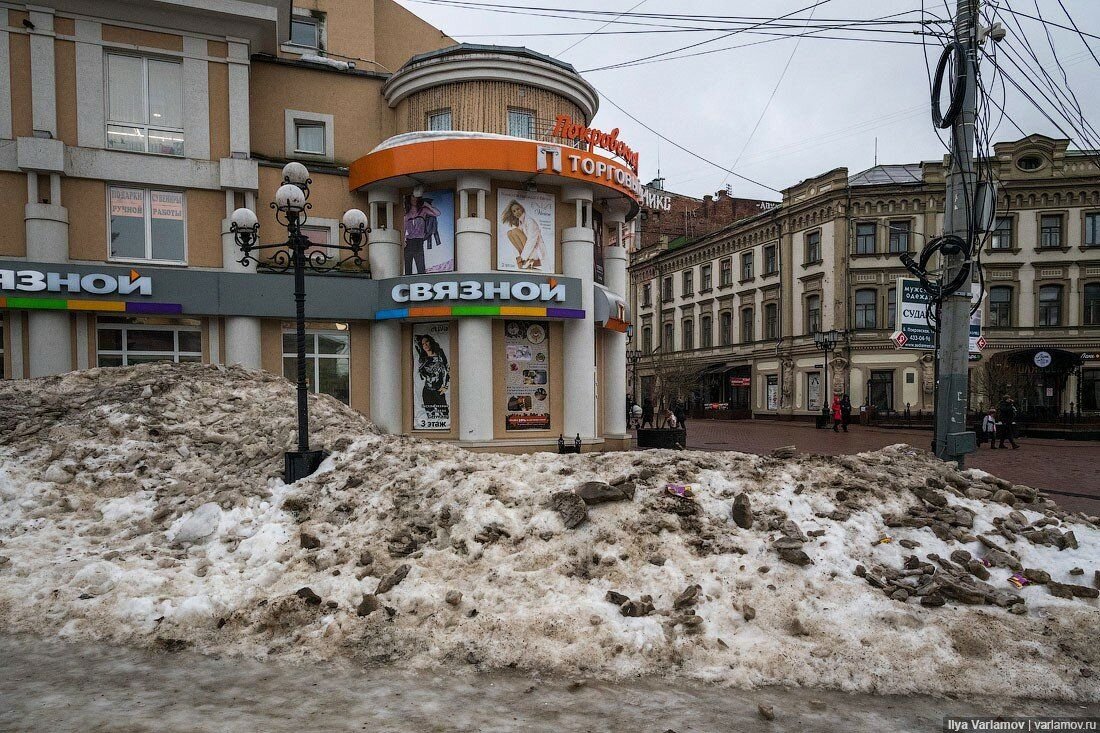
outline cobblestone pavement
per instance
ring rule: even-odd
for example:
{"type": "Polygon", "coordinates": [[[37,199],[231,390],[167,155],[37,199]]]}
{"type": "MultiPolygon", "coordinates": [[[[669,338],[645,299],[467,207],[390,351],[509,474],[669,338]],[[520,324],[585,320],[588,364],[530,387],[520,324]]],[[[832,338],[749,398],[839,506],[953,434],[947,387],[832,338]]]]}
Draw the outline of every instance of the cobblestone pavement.
{"type": "MultiPolygon", "coordinates": [[[[1020,450],[991,450],[986,446],[967,458],[967,467],[976,467],[1009,480],[1052,492],[1052,497],[1069,510],[1100,514],[1100,442],[1020,438],[1020,450]]],[[[729,450],[765,454],[780,446],[795,444],[799,451],[834,455],[873,450],[896,443],[907,443],[925,449],[930,448],[931,431],[874,428],[852,425],[848,434],[816,429],[810,424],[756,420],[728,421],[688,420],[688,448],[704,450],[729,450]]]]}

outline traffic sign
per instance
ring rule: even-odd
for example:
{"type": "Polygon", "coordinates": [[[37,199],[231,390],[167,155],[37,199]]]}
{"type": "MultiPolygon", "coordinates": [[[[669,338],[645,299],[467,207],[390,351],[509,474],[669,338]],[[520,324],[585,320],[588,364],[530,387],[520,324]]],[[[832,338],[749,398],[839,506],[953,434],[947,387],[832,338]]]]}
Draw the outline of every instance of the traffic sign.
{"type": "Polygon", "coordinates": [[[976,341],[977,350],[979,351],[984,350],[988,343],[984,336],[979,336],[976,341]]]}

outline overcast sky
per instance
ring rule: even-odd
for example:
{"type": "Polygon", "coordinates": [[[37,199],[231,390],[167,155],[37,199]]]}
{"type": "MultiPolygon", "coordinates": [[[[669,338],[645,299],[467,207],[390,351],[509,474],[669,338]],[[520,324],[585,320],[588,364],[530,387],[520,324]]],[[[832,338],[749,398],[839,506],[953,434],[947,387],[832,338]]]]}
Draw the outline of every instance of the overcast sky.
{"type": "MultiPolygon", "coordinates": [[[[928,82],[922,47],[915,45],[793,37],[695,57],[583,74],[600,92],[663,135],[698,154],[777,190],[842,165],[854,173],[874,165],[876,136],[879,163],[900,163],[941,158],[945,149],[935,135],[928,111],[928,82]]],[[[611,34],[607,31],[646,30],[644,26],[616,24],[601,28],[614,14],[597,21],[532,16],[520,6],[685,14],[779,17],[811,5],[815,0],[515,0],[478,0],[513,12],[505,13],[477,8],[447,6],[428,0],[398,0],[401,4],[462,42],[525,46],[573,64],[580,72],[713,39],[685,54],[764,40],[771,36],[742,33],[721,39],[728,31],[611,34]],[[525,37],[520,34],[575,32],[579,35],[525,37]]],[[[731,184],[736,196],[778,199],[779,194],[731,175],[675,148],[603,100],[594,123],[603,129],[620,128],[622,137],[639,152],[643,182],[657,176],[658,161],[668,189],[698,197],[731,184]]],[[[1075,31],[1051,28],[1054,44],[1086,116],[1100,130],[1100,67],[1075,31]]],[[[920,0],[827,0],[812,10],[816,19],[865,19],[920,9],[920,0]]],[[[1006,110],[1025,131],[1062,137],[1055,127],[1009,85],[1006,110]]],[[[1061,0],[1082,31],[1100,36],[1100,0],[1061,0]]],[[[1027,18],[1017,17],[1033,49],[1054,78],[1062,82],[1041,24],[1027,18]]],[[[1037,0],[1043,16],[1050,22],[1070,25],[1057,0],[1037,0]]],[[[1009,121],[1004,119],[994,139],[1000,142],[1021,137],[1009,121]]],[[[1035,0],[1008,0],[1015,11],[1035,15],[1035,0]]],[[[945,0],[924,0],[929,14],[946,17],[945,0]]],[[[1023,51],[1019,30],[1008,22],[1006,42],[1023,51]]],[[[860,37],[920,41],[920,36],[861,33],[860,37]]],[[[934,65],[940,46],[930,38],[929,61],[934,65]]],[[[805,22],[810,11],[795,13],[786,23],[805,22]]],[[[1008,71],[1035,96],[1017,70],[1006,64],[1008,71]]],[[[1095,53],[1100,57],[1100,40],[1089,39],[1095,53]]],[[[673,21],[633,19],[666,24],[673,21]]],[[[982,75],[991,73],[986,61],[982,75]]]]}

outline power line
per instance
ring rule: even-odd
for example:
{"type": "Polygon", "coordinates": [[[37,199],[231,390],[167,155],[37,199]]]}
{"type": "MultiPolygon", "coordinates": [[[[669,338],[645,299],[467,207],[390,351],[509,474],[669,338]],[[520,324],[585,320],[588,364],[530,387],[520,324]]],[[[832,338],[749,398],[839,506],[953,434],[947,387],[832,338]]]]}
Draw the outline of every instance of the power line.
{"type": "Polygon", "coordinates": [[[641,0],[623,13],[608,21],[598,29],[590,33],[579,39],[555,55],[559,57],[570,50],[615,22],[617,19],[643,5],[647,0],[641,0]]]}
{"type": "Polygon", "coordinates": [[[1059,4],[1076,32],[1081,39],[1086,48],[1099,67],[1100,65],[1100,59],[1093,50],[1080,29],[1066,8],[1062,0],[1058,0],[1059,4]]]}

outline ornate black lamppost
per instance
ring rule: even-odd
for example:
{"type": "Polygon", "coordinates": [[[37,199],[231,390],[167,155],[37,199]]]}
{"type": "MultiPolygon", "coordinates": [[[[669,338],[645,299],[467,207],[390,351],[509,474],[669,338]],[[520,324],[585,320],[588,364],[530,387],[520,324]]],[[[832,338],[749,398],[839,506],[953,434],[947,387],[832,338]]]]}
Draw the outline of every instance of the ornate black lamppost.
{"type": "Polygon", "coordinates": [[[327,455],[324,450],[311,450],[309,444],[308,407],[305,349],[305,272],[307,268],[318,273],[330,272],[348,264],[360,269],[367,263],[364,259],[366,234],[370,231],[366,215],[360,209],[350,209],[343,216],[340,226],[343,244],[322,246],[311,242],[302,232],[311,205],[308,201],[311,179],[305,166],[297,162],[290,162],[283,169],[283,182],[270,205],[275,211],[276,221],[287,230],[287,240],[281,243],[261,244],[258,237],[259,222],[255,213],[247,208],[236,209],[232,215],[230,229],[243,255],[239,262],[246,266],[254,262],[260,270],[284,273],[293,269],[296,315],[298,451],[286,451],[284,458],[284,481],[289,484],[312,474],[327,455]],[[348,256],[340,257],[331,250],[350,252],[348,256]],[[256,254],[266,252],[270,253],[262,258],[256,254]]]}
{"type": "Polygon", "coordinates": [[[835,348],[837,344],[846,334],[842,331],[832,329],[828,331],[815,331],[813,335],[814,341],[818,348],[824,352],[824,374],[822,390],[822,414],[821,427],[825,427],[828,423],[832,391],[828,379],[828,363],[829,355],[835,348]]]}

